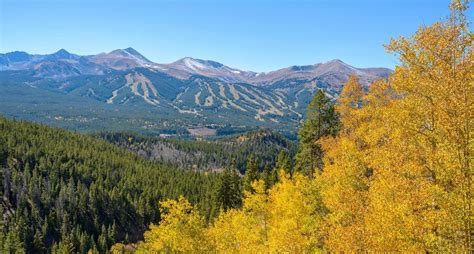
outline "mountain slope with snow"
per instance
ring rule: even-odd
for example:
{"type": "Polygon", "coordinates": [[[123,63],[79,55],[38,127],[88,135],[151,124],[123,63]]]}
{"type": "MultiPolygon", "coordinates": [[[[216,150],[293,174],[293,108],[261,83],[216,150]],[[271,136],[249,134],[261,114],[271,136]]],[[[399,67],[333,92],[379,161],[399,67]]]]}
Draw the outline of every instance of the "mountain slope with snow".
{"type": "MultiPolygon", "coordinates": [[[[211,60],[204,60],[187,57],[169,64],[154,63],[132,48],[114,50],[108,53],[86,56],[72,54],[63,49],[49,55],[36,55],[18,51],[0,55],[0,96],[3,101],[1,112],[20,116],[26,114],[41,115],[47,119],[56,119],[54,107],[59,107],[66,112],[75,112],[75,108],[68,108],[69,100],[80,102],[85,105],[98,103],[106,111],[113,108],[118,115],[125,115],[123,120],[137,123],[135,119],[137,113],[149,115],[149,120],[144,121],[141,128],[147,129],[173,125],[181,127],[190,125],[217,124],[235,126],[264,126],[296,130],[314,93],[321,88],[330,98],[336,98],[343,85],[351,75],[357,75],[365,86],[377,79],[387,77],[391,71],[384,68],[356,68],[338,60],[306,66],[293,66],[266,73],[239,70],[211,60]],[[45,100],[44,96],[54,98],[54,103],[43,105],[44,111],[37,107],[38,101],[45,100]],[[11,100],[12,94],[25,94],[31,92],[27,99],[11,100]],[[41,97],[36,94],[48,94],[41,97]]],[[[93,112],[84,113],[88,116],[98,114],[93,112]]]]}

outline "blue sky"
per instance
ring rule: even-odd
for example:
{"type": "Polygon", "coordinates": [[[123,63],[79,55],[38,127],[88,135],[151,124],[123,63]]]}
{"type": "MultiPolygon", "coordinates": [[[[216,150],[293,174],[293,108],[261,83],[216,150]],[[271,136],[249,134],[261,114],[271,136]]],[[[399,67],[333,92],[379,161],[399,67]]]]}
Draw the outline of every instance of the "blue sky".
{"type": "Polygon", "coordinates": [[[267,71],[289,66],[312,64],[337,58],[357,67],[369,67],[380,66],[393,68],[397,59],[386,53],[383,46],[392,37],[413,34],[421,24],[428,25],[448,15],[449,0],[363,0],[359,1],[339,0],[219,0],[115,0],[0,0],[0,52],[8,52],[17,50],[42,54],[54,52],[61,48],[77,54],[94,54],[120,48],[133,47],[151,60],[160,63],[168,63],[186,56],[219,61],[230,66],[246,70],[267,71]]]}

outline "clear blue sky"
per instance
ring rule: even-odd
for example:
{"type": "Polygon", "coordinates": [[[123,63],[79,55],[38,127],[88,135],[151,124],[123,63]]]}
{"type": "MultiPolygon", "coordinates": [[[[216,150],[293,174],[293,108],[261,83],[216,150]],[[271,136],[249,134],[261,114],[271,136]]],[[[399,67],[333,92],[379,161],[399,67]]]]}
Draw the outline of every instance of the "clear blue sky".
{"type": "Polygon", "coordinates": [[[312,64],[337,58],[357,67],[383,66],[392,68],[396,63],[396,59],[385,52],[383,45],[392,37],[413,34],[420,25],[432,23],[448,15],[449,0],[363,0],[359,1],[339,0],[193,0],[115,0],[0,0],[0,52],[4,53],[17,50],[42,54],[54,52],[61,48],[77,54],[94,54],[120,48],[133,47],[151,60],[160,63],[168,63],[186,56],[219,61],[230,66],[246,70],[267,71],[292,65],[312,64]]]}

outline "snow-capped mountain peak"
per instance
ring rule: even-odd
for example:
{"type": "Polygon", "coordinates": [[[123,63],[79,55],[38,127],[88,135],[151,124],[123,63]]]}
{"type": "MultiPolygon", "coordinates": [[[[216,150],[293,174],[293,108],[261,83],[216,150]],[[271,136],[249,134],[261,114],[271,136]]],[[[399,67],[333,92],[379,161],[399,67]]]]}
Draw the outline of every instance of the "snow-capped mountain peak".
{"type": "Polygon", "coordinates": [[[154,71],[161,72],[179,79],[187,79],[193,76],[202,76],[226,82],[237,83],[246,83],[258,86],[267,86],[280,82],[287,83],[291,80],[313,80],[317,79],[334,84],[339,88],[350,74],[360,76],[361,81],[365,84],[379,77],[386,77],[391,70],[384,68],[356,68],[338,59],[312,65],[296,65],[269,72],[259,72],[245,71],[233,68],[216,61],[187,57],[168,64],[159,64],[151,61],[134,49],[130,47],[123,49],[117,49],[110,52],[87,56],[81,56],[72,54],[63,49],[49,55],[32,55],[22,52],[16,52],[0,54],[0,70],[25,70],[34,68],[38,72],[47,68],[48,72],[39,76],[49,75],[56,70],[62,73],[53,76],[62,77],[70,75],[75,76],[85,74],[93,74],[100,75],[111,70],[127,70],[137,68],[148,68],[154,71]],[[49,61],[47,65],[41,62],[49,61]]]}
{"type": "Polygon", "coordinates": [[[161,66],[166,66],[167,69],[174,70],[174,73],[186,74],[191,75],[198,75],[215,78],[219,79],[223,81],[236,82],[244,82],[247,75],[253,72],[248,72],[242,71],[238,69],[232,68],[221,63],[215,61],[198,59],[190,57],[185,57],[175,62],[161,66]]]}

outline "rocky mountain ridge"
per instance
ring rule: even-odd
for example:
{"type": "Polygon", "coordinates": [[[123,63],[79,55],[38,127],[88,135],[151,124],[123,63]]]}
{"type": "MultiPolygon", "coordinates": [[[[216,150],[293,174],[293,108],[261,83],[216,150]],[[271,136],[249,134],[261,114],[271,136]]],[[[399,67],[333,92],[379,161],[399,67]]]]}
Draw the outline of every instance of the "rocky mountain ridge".
{"type": "MultiPolygon", "coordinates": [[[[166,118],[179,124],[184,118],[194,125],[215,124],[222,124],[234,126],[260,126],[296,129],[304,115],[307,105],[316,91],[321,88],[330,98],[336,98],[343,85],[351,75],[357,75],[361,81],[366,86],[377,79],[386,78],[392,70],[384,68],[357,68],[338,60],[306,66],[293,66],[265,73],[239,70],[214,61],[197,59],[188,57],[168,64],[154,63],[132,48],[125,48],[95,55],[83,56],[70,53],[63,49],[49,55],[34,55],[17,51],[0,55],[0,91],[5,90],[3,94],[4,102],[5,114],[16,116],[21,108],[23,115],[30,111],[34,114],[44,114],[51,119],[57,119],[53,114],[56,107],[50,103],[46,112],[37,109],[38,101],[45,98],[38,98],[38,89],[49,94],[44,96],[50,98],[61,98],[54,101],[62,108],[70,101],[78,101],[86,105],[98,104],[106,110],[116,105],[122,112],[129,111],[146,112],[151,115],[151,120],[143,121],[142,128],[153,128],[156,120],[166,118]],[[28,92],[31,100],[22,99],[21,103],[11,99],[14,94],[23,94],[28,92]],[[14,109],[15,115],[6,109],[14,109]]],[[[85,113],[86,118],[94,113],[85,113]]]]}
{"type": "Polygon", "coordinates": [[[262,86],[268,86],[279,81],[294,79],[304,79],[308,80],[329,75],[345,77],[349,75],[358,75],[364,84],[370,82],[379,77],[386,77],[392,70],[385,68],[356,68],[338,59],[312,65],[298,66],[296,65],[265,73],[261,72],[245,71],[230,67],[216,61],[196,59],[191,57],[186,57],[169,64],[154,63],[134,49],[130,47],[125,49],[117,49],[107,53],[101,53],[96,55],[82,56],[70,53],[63,49],[48,55],[32,55],[25,52],[18,51],[0,54],[0,71],[13,70],[34,70],[39,77],[46,77],[61,78],[82,75],[102,75],[112,70],[128,70],[140,67],[162,72],[179,79],[187,79],[194,75],[217,79],[224,82],[239,82],[262,86]]]}

